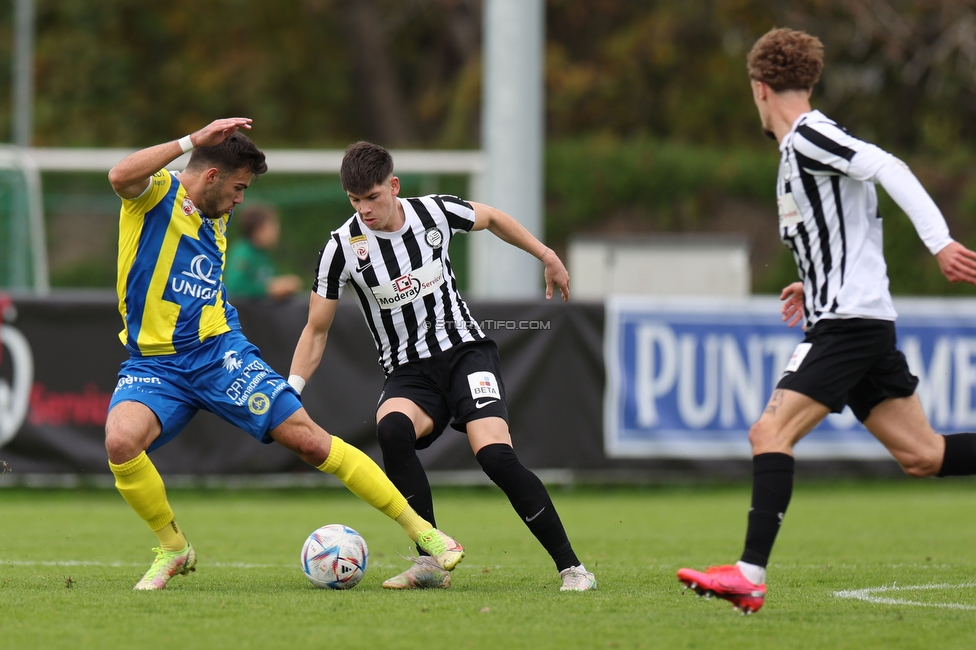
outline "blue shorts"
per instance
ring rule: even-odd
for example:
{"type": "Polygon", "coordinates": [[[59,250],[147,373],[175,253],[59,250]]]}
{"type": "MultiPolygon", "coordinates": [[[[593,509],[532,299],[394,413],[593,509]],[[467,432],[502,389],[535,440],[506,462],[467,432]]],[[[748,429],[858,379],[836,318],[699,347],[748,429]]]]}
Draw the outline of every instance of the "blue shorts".
{"type": "Polygon", "coordinates": [[[157,416],[162,426],[162,434],[149,446],[149,451],[160,447],[175,437],[199,410],[205,410],[244,430],[258,440],[266,444],[274,441],[268,433],[301,407],[298,393],[261,359],[259,350],[238,331],[232,331],[209,339],[190,351],[172,355],[130,358],[122,364],[109,409],[123,401],[136,401],[149,407],[157,416]]]}

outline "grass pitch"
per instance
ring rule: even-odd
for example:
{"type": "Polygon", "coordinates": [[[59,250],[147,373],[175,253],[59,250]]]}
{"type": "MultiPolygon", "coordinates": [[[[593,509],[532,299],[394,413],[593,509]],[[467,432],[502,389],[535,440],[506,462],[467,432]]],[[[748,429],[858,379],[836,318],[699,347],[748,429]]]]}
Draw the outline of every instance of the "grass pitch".
{"type": "Polygon", "coordinates": [[[469,550],[449,590],[402,592],[382,590],[380,582],[408,565],[398,556],[413,550],[398,526],[341,489],[208,491],[170,490],[170,500],[199,557],[197,572],[175,577],[163,593],[136,593],[131,588],[151,562],[155,538],[113,490],[0,490],[0,648],[427,648],[532,648],[972,648],[976,635],[976,483],[970,480],[902,481],[881,483],[798,484],[769,568],[770,591],[765,606],[756,616],[738,616],[725,601],[697,599],[674,578],[677,568],[733,562],[741,550],[749,498],[749,486],[693,488],[551,489],[578,555],[600,580],[596,593],[560,593],[555,567],[497,489],[435,489],[438,522],[469,550]],[[297,558],[306,535],[324,523],[344,523],[360,531],[371,547],[366,578],[351,591],[315,590],[300,572],[297,558]]]}

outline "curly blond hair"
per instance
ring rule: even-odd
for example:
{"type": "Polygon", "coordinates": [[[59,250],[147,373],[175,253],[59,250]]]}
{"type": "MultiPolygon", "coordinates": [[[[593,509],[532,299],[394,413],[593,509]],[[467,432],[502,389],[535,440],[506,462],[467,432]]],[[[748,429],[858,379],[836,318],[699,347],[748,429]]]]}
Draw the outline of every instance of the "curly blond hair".
{"type": "Polygon", "coordinates": [[[819,79],[824,66],[823,58],[824,50],[822,42],[817,38],[804,32],[785,28],[774,28],[759,38],[750,51],[747,58],[747,66],[750,79],[765,83],[775,92],[790,90],[811,90],[819,79]]]}

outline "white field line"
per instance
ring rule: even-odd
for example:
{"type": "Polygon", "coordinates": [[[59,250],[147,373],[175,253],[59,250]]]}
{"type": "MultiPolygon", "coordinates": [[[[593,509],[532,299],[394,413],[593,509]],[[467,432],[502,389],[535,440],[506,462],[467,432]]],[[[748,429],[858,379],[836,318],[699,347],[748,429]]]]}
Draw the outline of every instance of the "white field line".
{"type": "MultiPolygon", "coordinates": [[[[34,566],[47,567],[82,567],[86,566],[99,567],[141,567],[146,566],[147,562],[139,562],[72,560],[51,561],[35,560],[6,560],[0,557],[0,570],[5,565],[9,566],[30,567],[34,566]]],[[[291,569],[300,567],[300,562],[296,559],[295,564],[275,563],[212,562],[207,562],[203,564],[198,564],[198,567],[232,568],[237,569],[251,569],[268,568],[277,569],[284,568],[291,569]]],[[[406,564],[391,562],[383,562],[371,560],[368,565],[370,569],[377,568],[385,569],[406,568],[406,564]]],[[[463,566],[458,568],[468,569],[472,567],[463,566]]],[[[480,566],[476,568],[480,570],[484,567],[480,566]]],[[[497,566],[491,568],[502,568],[497,566]]]]}
{"type": "MultiPolygon", "coordinates": [[[[827,562],[815,564],[769,564],[770,572],[780,573],[795,569],[814,570],[845,570],[876,569],[880,568],[891,569],[930,570],[953,569],[959,569],[959,564],[917,563],[895,563],[878,565],[874,564],[858,564],[832,563],[827,562]]],[[[676,569],[689,565],[665,563],[665,564],[648,565],[648,568],[666,570],[676,569]]]]}
{"type": "MultiPolygon", "coordinates": [[[[21,566],[62,566],[66,567],[79,566],[94,566],[117,567],[144,566],[146,562],[127,562],[115,561],[111,562],[80,560],[47,561],[33,560],[20,561],[16,560],[5,560],[0,557],[0,566],[6,565],[21,566]]],[[[232,563],[212,562],[207,566],[237,568],[278,568],[293,565],[253,563],[232,563]]],[[[297,561],[294,566],[298,565],[297,561]]]]}
{"type": "Polygon", "coordinates": [[[943,583],[939,584],[904,586],[884,586],[859,589],[836,591],[833,595],[839,598],[848,598],[861,600],[872,603],[895,605],[906,605],[964,610],[976,610],[976,606],[956,603],[933,603],[878,596],[874,594],[897,592],[908,592],[947,589],[964,589],[976,587],[976,583],[951,584],[943,583]]]}

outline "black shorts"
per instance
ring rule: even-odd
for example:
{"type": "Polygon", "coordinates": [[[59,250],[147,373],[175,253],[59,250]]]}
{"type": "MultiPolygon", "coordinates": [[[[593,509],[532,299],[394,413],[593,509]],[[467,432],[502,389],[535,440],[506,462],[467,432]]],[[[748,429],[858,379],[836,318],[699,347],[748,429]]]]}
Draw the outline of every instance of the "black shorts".
{"type": "Polygon", "coordinates": [[[462,344],[428,358],[410,362],[395,369],[386,379],[377,407],[387,400],[395,397],[408,399],[422,408],[434,421],[433,433],[417,440],[416,449],[427,448],[450,424],[457,430],[466,433],[466,422],[488,417],[500,417],[508,423],[508,414],[497,346],[494,341],[487,339],[462,344]]]}
{"type": "Polygon", "coordinates": [[[825,319],[817,322],[797,348],[786,371],[777,384],[777,388],[795,391],[822,403],[834,412],[841,412],[847,404],[862,423],[873,408],[886,399],[910,396],[914,393],[919,380],[910,371],[904,355],[896,347],[895,322],[875,319],[825,319]]]}

